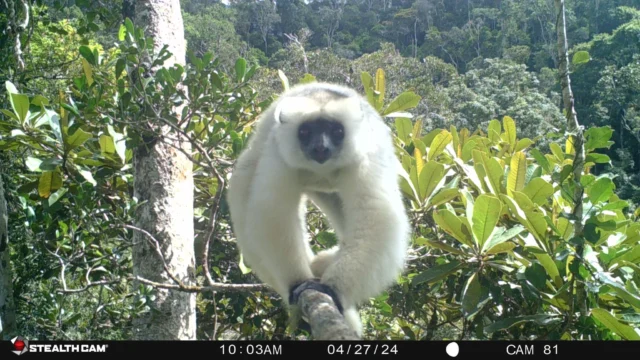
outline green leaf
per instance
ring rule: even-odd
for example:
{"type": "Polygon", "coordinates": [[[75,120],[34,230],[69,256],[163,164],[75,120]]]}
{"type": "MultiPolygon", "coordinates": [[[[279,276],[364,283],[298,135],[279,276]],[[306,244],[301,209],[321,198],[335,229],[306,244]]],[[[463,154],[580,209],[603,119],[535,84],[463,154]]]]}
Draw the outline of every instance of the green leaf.
{"type": "Polygon", "coordinates": [[[589,153],[586,157],[585,161],[586,163],[590,162],[597,163],[610,163],[610,157],[604,154],[594,153],[589,153]]]}
{"type": "Polygon", "coordinates": [[[82,61],[82,65],[85,76],[87,80],[87,83],[90,87],[93,83],[93,70],[91,66],[86,59],[81,59],[82,61]]]}
{"type": "Polygon", "coordinates": [[[501,133],[501,124],[497,119],[496,121],[495,119],[490,121],[487,131],[488,133],[488,137],[492,142],[496,142],[500,140],[499,134],[501,133]]]}
{"type": "Polygon", "coordinates": [[[119,28],[118,35],[118,40],[120,41],[124,41],[125,39],[126,31],[126,27],[123,25],[125,24],[121,24],[119,28]]]}
{"type": "Polygon", "coordinates": [[[501,200],[492,195],[486,194],[482,194],[475,201],[473,212],[473,216],[471,221],[472,225],[472,230],[479,248],[483,248],[485,242],[491,235],[500,217],[502,205],[501,200]]]}
{"type": "Polygon", "coordinates": [[[92,173],[90,171],[83,169],[79,169],[79,172],[85,179],[86,180],[94,186],[98,185],[97,184],[97,183],[93,177],[92,173]]]}
{"type": "Polygon", "coordinates": [[[58,189],[62,186],[62,179],[60,173],[56,171],[46,171],[41,175],[39,179],[38,190],[39,195],[44,198],[48,198],[52,192],[58,189]]]}
{"type": "Polygon", "coordinates": [[[69,150],[71,150],[82,145],[85,142],[93,136],[90,133],[86,132],[80,128],[78,128],[74,133],[73,135],[69,136],[66,140],[67,145],[69,146],[69,150]]]}
{"type": "Polygon", "coordinates": [[[506,330],[516,325],[528,322],[532,322],[540,326],[548,326],[558,322],[562,321],[562,317],[558,315],[536,314],[538,315],[527,315],[510,318],[503,319],[495,322],[483,328],[485,333],[493,333],[493,332],[506,330]]]}
{"type": "Polygon", "coordinates": [[[306,84],[316,82],[316,77],[311,74],[306,73],[303,78],[298,82],[301,84],[306,84]]]}
{"type": "Polygon", "coordinates": [[[19,120],[17,116],[12,112],[11,112],[8,110],[4,109],[0,109],[0,113],[1,112],[11,119],[12,119],[19,122],[19,120]]]}
{"type": "Polygon", "coordinates": [[[240,259],[239,264],[238,264],[240,269],[243,274],[247,274],[252,272],[252,269],[247,266],[246,265],[243,260],[243,256],[244,255],[240,254],[240,259]]]}
{"type": "Polygon", "coordinates": [[[378,112],[381,110],[384,103],[385,93],[385,77],[383,69],[379,68],[376,72],[375,85],[375,108],[378,112]]]}
{"type": "Polygon", "coordinates": [[[609,329],[621,337],[627,340],[640,340],[640,335],[632,327],[621,322],[615,317],[606,310],[601,308],[595,308],[591,310],[592,317],[596,319],[605,325],[609,329]]]}
{"type": "Polygon", "coordinates": [[[514,150],[516,152],[521,151],[534,144],[534,141],[528,138],[525,138],[518,141],[514,150]]]}
{"type": "Polygon", "coordinates": [[[125,137],[124,135],[117,132],[115,130],[112,126],[113,125],[108,125],[108,132],[113,139],[114,144],[117,153],[121,159],[122,163],[125,163],[126,159],[126,146],[125,137]]]}
{"type": "Polygon", "coordinates": [[[572,59],[572,63],[574,66],[577,65],[586,63],[590,61],[590,54],[586,51],[579,51],[574,54],[574,55],[572,59]]]}
{"type": "Polygon", "coordinates": [[[549,197],[554,193],[553,186],[542,178],[541,177],[537,177],[532,179],[522,191],[532,202],[539,205],[543,205],[547,203],[549,197]]]}
{"type": "Polygon", "coordinates": [[[48,205],[51,206],[55,204],[68,190],[67,188],[61,188],[51,195],[48,199],[48,205]]]}
{"type": "Polygon", "coordinates": [[[560,276],[558,268],[553,260],[548,254],[544,253],[533,253],[544,268],[558,290],[563,285],[563,281],[560,276]]]}
{"type": "Polygon", "coordinates": [[[411,134],[413,129],[412,123],[410,119],[401,117],[395,119],[395,124],[398,138],[404,143],[406,144],[410,143],[411,138],[411,134]]]}
{"type": "Polygon", "coordinates": [[[515,248],[516,244],[515,244],[511,242],[507,243],[504,243],[496,245],[492,247],[485,253],[489,255],[501,253],[505,252],[509,252],[515,248]]]}
{"type": "Polygon", "coordinates": [[[25,163],[30,171],[38,172],[41,171],[40,168],[40,166],[42,162],[42,160],[30,156],[26,159],[25,163]]]}
{"type": "Polygon", "coordinates": [[[451,188],[449,189],[444,189],[438,192],[432,197],[429,199],[428,206],[433,207],[440,205],[453,199],[459,195],[459,190],[456,188],[451,188]]]}
{"type": "Polygon", "coordinates": [[[503,126],[505,130],[506,140],[511,146],[512,151],[516,144],[516,126],[515,122],[512,118],[508,116],[504,116],[503,121],[503,126]]]}
{"type": "Polygon", "coordinates": [[[111,154],[115,153],[115,147],[113,138],[110,136],[104,134],[100,136],[99,140],[99,144],[102,152],[109,154],[111,154]]]}
{"type": "Polygon", "coordinates": [[[472,155],[472,152],[475,148],[477,144],[475,140],[468,140],[464,145],[462,150],[461,157],[464,162],[466,162],[471,159],[472,155]]]}
{"type": "Polygon", "coordinates": [[[439,241],[422,238],[420,238],[416,241],[421,244],[425,244],[430,246],[431,247],[446,251],[447,252],[458,255],[467,256],[468,254],[456,248],[439,241]]]}
{"type": "Polygon", "coordinates": [[[469,233],[467,228],[460,219],[460,218],[448,209],[441,209],[433,212],[433,219],[444,232],[450,235],[462,243],[471,247],[472,245],[472,240],[469,233]]]}
{"type": "Polygon", "coordinates": [[[463,290],[462,299],[462,308],[465,314],[465,316],[469,317],[473,315],[479,311],[484,304],[487,299],[488,289],[482,287],[478,279],[478,273],[474,273],[468,280],[463,290]]]}
{"type": "Polygon", "coordinates": [[[593,204],[598,204],[598,203],[607,201],[614,193],[614,183],[610,178],[606,177],[601,177],[592,185],[588,191],[589,195],[589,198],[593,204]]]}
{"type": "Polygon", "coordinates": [[[23,94],[15,93],[10,93],[9,99],[15,114],[23,125],[30,116],[29,108],[30,104],[28,96],[23,94]]]}
{"type": "Polygon", "coordinates": [[[524,188],[525,181],[526,175],[526,155],[522,152],[517,152],[512,155],[510,166],[510,170],[508,175],[507,184],[507,191],[509,196],[513,196],[513,191],[519,191],[524,188]]]}
{"type": "Polygon", "coordinates": [[[484,166],[486,178],[488,181],[487,185],[490,187],[490,190],[493,194],[498,195],[502,192],[502,182],[504,171],[502,167],[499,162],[492,157],[485,153],[474,149],[473,153],[474,159],[478,159],[478,161],[484,166]]]}
{"type": "Polygon", "coordinates": [[[630,250],[612,260],[610,264],[610,270],[613,270],[613,265],[626,261],[632,263],[640,263],[640,246],[635,246],[630,250]]]}
{"type": "Polygon", "coordinates": [[[506,231],[504,227],[499,227],[497,231],[493,235],[484,245],[482,248],[482,252],[490,252],[496,247],[518,235],[524,231],[525,227],[521,225],[516,225],[506,231]]]}
{"type": "Polygon", "coordinates": [[[290,89],[289,81],[286,75],[282,70],[278,70],[278,74],[282,84],[284,90],[286,91],[290,89]]]}
{"type": "Polygon", "coordinates": [[[589,151],[600,148],[608,148],[614,143],[610,140],[613,134],[613,130],[607,126],[605,127],[592,127],[585,131],[585,136],[587,139],[585,146],[585,150],[589,151]]]}
{"type": "Polygon", "coordinates": [[[7,90],[8,94],[18,94],[19,92],[13,83],[9,81],[5,81],[5,86],[7,90]]]}
{"type": "Polygon", "coordinates": [[[538,149],[534,148],[530,150],[531,155],[534,157],[538,164],[542,166],[544,170],[548,173],[551,173],[551,168],[548,160],[538,149]]]}
{"type": "Polygon", "coordinates": [[[611,278],[609,274],[601,272],[598,272],[598,278],[605,283],[610,286],[617,293],[619,297],[623,299],[633,306],[636,310],[636,311],[640,310],[640,297],[637,295],[632,293],[623,286],[623,285],[611,278]]]}
{"type": "Polygon", "coordinates": [[[120,76],[124,70],[125,68],[125,60],[123,59],[118,59],[116,63],[115,70],[115,75],[116,79],[120,78],[120,76]]]}
{"type": "Polygon", "coordinates": [[[438,265],[427,270],[419,274],[412,278],[412,284],[416,285],[423,283],[431,283],[440,280],[453,273],[460,269],[464,264],[458,261],[454,260],[449,263],[438,265]]]}
{"type": "Polygon", "coordinates": [[[556,143],[550,143],[549,146],[551,151],[558,160],[558,161],[562,162],[565,158],[565,153],[563,152],[561,146],[556,143]]]}
{"type": "Polygon", "coordinates": [[[524,274],[525,278],[532,286],[538,290],[542,291],[546,289],[546,274],[545,270],[542,266],[537,263],[531,263],[531,265],[526,268],[524,274]]]}
{"type": "Polygon", "coordinates": [[[437,135],[436,135],[431,144],[428,153],[428,160],[431,161],[435,159],[439,155],[443,152],[447,145],[451,142],[453,138],[452,134],[445,130],[443,130],[437,135]]]}
{"type": "Polygon", "coordinates": [[[361,79],[367,99],[370,105],[375,108],[376,104],[374,97],[374,84],[373,77],[367,72],[361,72],[361,79]]]}
{"type": "Polygon", "coordinates": [[[246,71],[246,66],[247,64],[245,59],[243,58],[238,58],[236,61],[235,65],[236,77],[236,81],[240,83],[243,79],[245,75],[246,71]]]}
{"type": "Polygon", "coordinates": [[[421,99],[421,97],[413,92],[409,91],[401,94],[396,97],[391,103],[382,113],[382,115],[385,115],[405,110],[416,107],[421,99]]]}
{"type": "Polygon", "coordinates": [[[443,178],[445,174],[445,170],[444,165],[434,161],[429,161],[425,165],[420,172],[419,176],[418,183],[419,192],[421,200],[428,198],[443,178]]]}
{"type": "Polygon", "coordinates": [[[81,47],[80,45],[79,51],[82,57],[87,60],[89,64],[93,65],[97,65],[96,62],[93,51],[87,46],[86,45],[82,45],[81,47]]]}
{"type": "Polygon", "coordinates": [[[49,104],[49,100],[43,96],[41,95],[35,95],[31,101],[31,104],[42,107],[50,105],[49,104]]]}
{"type": "Polygon", "coordinates": [[[335,233],[331,233],[326,231],[322,231],[316,235],[316,240],[322,245],[329,248],[335,246],[337,243],[337,237],[335,233]]]}
{"type": "MultiPolygon", "coordinates": [[[[400,182],[400,187],[404,194],[410,198],[411,200],[416,202],[420,204],[421,202],[419,198],[418,192],[413,183],[410,176],[404,168],[401,168],[399,172],[401,177],[400,182]]],[[[410,158],[406,156],[402,158],[410,158]]]]}

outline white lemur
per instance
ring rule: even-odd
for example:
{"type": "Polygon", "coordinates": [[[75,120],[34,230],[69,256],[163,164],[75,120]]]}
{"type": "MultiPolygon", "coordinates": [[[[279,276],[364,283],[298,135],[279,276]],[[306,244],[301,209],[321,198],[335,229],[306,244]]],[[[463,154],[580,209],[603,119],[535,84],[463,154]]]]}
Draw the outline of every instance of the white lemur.
{"type": "Polygon", "coordinates": [[[299,294],[310,287],[330,295],[352,329],[361,338],[363,329],[357,308],[363,301],[376,296],[394,283],[404,268],[410,228],[399,185],[398,170],[401,165],[397,159],[390,130],[372,106],[354,90],[329,83],[312,83],[293,87],[281,95],[261,116],[245,150],[238,159],[229,182],[228,196],[232,226],[245,262],[259,278],[279,293],[291,306],[295,306],[299,294]],[[306,200],[310,200],[326,215],[338,238],[338,246],[314,256],[306,236],[306,200]]]}

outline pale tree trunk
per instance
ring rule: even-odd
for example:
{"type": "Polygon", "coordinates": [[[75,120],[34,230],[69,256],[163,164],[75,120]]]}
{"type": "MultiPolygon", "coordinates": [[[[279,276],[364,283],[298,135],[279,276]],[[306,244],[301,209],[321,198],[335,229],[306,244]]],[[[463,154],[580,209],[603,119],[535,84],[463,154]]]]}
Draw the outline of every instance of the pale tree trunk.
{"type": "MultiPolygon", "coordinates": [[[[574,237],[582,239],[580,244],[576,246],[577,260],[582,259],[584,246],[581,244],[584,240],[582,219],[583,215],[583,187],[580,181],[584,167],[585,157],[585,153],[583,131],[578,121],[577,114],[574,107],[574,99],[571,87],[569,72],[569,65],[568,42],[566,33],[565,5],[564,0],[555,0],[557,41],[558,63],[558,67],[561,83],[564,109],[566,113],[567,123],[567,130],[571,135],[575,152],[573,163],[573,183],[575,187],[574,196],[574,204],[573,214],[576,220],[574,223],[575,229],[574,237]]],[[[576,286],[576,297],[575,301],[578,305],[579,310],[583,316],[587,314],[584,289],[584,283],[578,282],[576,286]]],[[[569,324],[572,320],[574,307],[572,303],[569,324]]],[[[575,280],[575,275],[571,284],[572,291],[575,280]]]]}
{"type": "MultiPolygon", "coordinates": [[[[181,139],[180,135],[165,125],[154,124],[161,133],[170,133],[170,136],[136,147],[133,158],[135,181],[134,188],[135,196],[142,204],[137,215],[137,227],[141,229],[134,232],[134,248],[133,255],[134,275],[160,283],[175,284],[173,276],[185,285],[195,285],[195,268],[193,210],[193,185],[192,163],[177,147],[181,147],[186,153],[190,153],[189,142],[184,139],[168,144],[173,139],[181,139]],[[160,259],[151,237],[156,240],[164,259],[160,259]]],[[[195,340],[196,321],[195,314],[195,293],[156,288],[157,297],[151,304],[152,310],[134,321],[134,339],[154,340],[195,340]]],[[[183,23],[179,0],[136,0],[135,5],[135,22],[146,29],[148,35],[154,39],[155,51],[159,51],[165,44],[173,55],[163,65],[169,67],[177,63],[184,65],[186,56],[183,23]]],[[[175,109],[177,115],[181,114],[181,109],[175,109]]]]}
{"type": "Polygon", "coordinates": [[[4,188],[2,179],[0,176],[0,339],[6,339],[10,336],[14,335],[15,327],[15,310],[13,298],[13,278],[10,261],[9,237],[8,230],[8,212],[6,200],[4,196],[4,188]]]}

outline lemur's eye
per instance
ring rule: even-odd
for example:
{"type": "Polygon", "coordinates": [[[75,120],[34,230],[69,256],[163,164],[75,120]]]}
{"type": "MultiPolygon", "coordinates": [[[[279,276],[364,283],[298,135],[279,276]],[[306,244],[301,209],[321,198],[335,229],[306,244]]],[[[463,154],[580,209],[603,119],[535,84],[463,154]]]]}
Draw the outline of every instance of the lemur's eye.
{"type": "Polygon", "coordinates": [[[310,134],[310,131],[308,127],[304,126],[301,126],[298,132],[299,137],[302,139],[308,138],[310,134]]]}
{"type": "Polygon", "coordinates": [[[344,130],[342,126],[337,126],[332,129],[332,136],[337,139],[342,139],[344,136],[344,130]]]}

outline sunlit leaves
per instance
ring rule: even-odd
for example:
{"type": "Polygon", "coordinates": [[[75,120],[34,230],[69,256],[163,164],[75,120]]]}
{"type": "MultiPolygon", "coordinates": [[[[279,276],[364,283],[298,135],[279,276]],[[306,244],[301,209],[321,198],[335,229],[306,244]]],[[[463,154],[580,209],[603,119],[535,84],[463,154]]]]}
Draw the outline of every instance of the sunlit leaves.
{"type": "Polygon", "coordinates": [[[532,179],[522,191],[533,203],[540,205],[546,204],[549,198],[554,192],[553,186],[548,182],[542,178],[538,177],[532,179]]]}
{"type": "Polygon", "coordinates": [[[515,148],[517,141],[517,136],[516,138],[517,133],[515,121],[510,117],[509,116],[505,116],[503,120],[503,124],[505,131],[503,140],[507,142],[511,147],[511,148],[515,148]]]}
{"type": "Polygon", "coordinates": [[[590,58],[590,55],[588,51],[579,51],[574,54],[572,59],[572,63],[574,66],[582,64],[589,62],[590,58]]]}
{"type": "Polygon", "coordinates": [[[472,247],[472,239],[470,231],[466,225],[462,221],[462,220],[451,211],[447,209],[443,209],[441,210],[437,210],[433,212],[433,218],[437,225],[445,232],[467,246],[472,247]]]}
{"type": "Polygon", "coordinates": [[[524,188],[525,184],[526,170],[526,155],[522,152],[516,152],[511,158],[510,164],[510,168],[507,183],[507,190],[509,196],[513,196],[513,191],[520,191],[524,188]]]}
{"type": "Polygon", "coordinates": [[[433,160],[444,151],[445,147],[452,141],[452,135],[448,131],[444,130],[436,135],[430,145],[428,155],[428,160],[431,161],[433,160]]]}
{"type": "Polygon", "coordinates": [[[614,186],[613,182],[610,178],[606,177],[602,177],[591,185],[588,191],[590,201],[594,204],[598,204],[607,200],[613,195],[614,190],[614,186]]]}
{"type": "Polygon", "coordinates": [[[10,82],[6,80],[5,84],[11,105],[13,109],[15,115],[20,122],[23,123],[30,117],[29,103],[30,104],[28,96],[24,94],[19,93],[14,85],[10,82]]]}
{"type": "Polygon", "coordinates": [[[632,327],[628,325],[623,323],[606,310],[601,308],[596,308],[591,310],[592,316],[613,332],[621,337],[626,340],[640,340],[640,334],[632,327]]]}
{"type": "Polygon", "coordinates": [[[419,184],[420,197],[423,200],[430,196],[434,190],[438,185],[443,178],[445,174],[445,170],[444,165],[434,161],[428,161],[421,170],[418,180],[419,184]]]}
{"type": "Polygon", "coordinates": [[[476,243],[478,247],[482,248],[485,242],[492,234],[501,214],[501,209],[502,205],[500,200],[497,197],[485,194],[481,194],[475,201],[473,212],[473,216],[471,220],[472,228],[476,243]]]}

